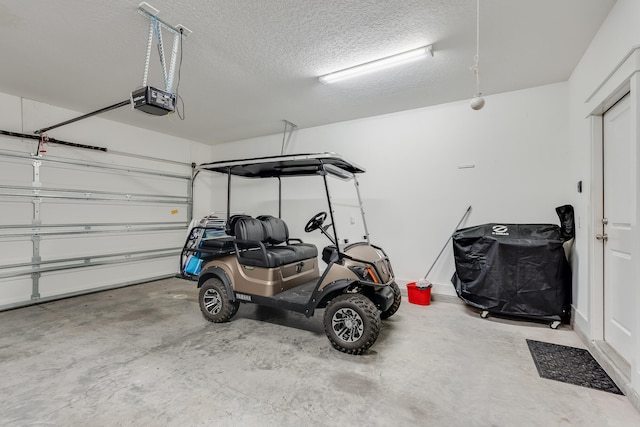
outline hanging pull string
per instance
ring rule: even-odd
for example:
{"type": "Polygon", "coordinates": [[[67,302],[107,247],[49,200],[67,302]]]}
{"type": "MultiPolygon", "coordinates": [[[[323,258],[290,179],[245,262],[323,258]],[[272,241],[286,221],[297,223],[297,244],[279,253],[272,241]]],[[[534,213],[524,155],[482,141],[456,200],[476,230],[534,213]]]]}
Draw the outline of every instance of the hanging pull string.
{"type": "Polygon", "coordinates": [[[476,34],[476,51],[475,62],[476,70],[475,68],[476,82],[476,90],[477,96],[480,96],[480,75],[479,71],[480,51],[480,0],[477,0],[477,11],[476,34]]]}
{"type": "Polygon", "coordinates": [[[477,0],[476,33],[476,54],[474,57],[474,64],[469,68],[474,74],[476,78],[476,89],[475,96],[478,97],[481,95],[480,90],[479,62],[480,56],[480,0],[477,0]]]}
{"type": "Polygon", "coordinates": [[[45,134],[41,134],[37,146],[36,150],[35,155],[42,158],[42,154],[47,152],[46,148],[45,150],[44,148],[44,144],[48,142],[49,140],[48,136],[45,134]]]}
{"type": "Polygon", "coordinates": [[[477,0],[476,40],[476,54],[474,58],[474,63],[470,70],[475,74],[476,80],[476,92],[473,98],[470,103],[470,107],[474,110],[479,110],[483,108],[485,102],[481,95],[480,88],[480,77],[479,72],[480,64],[480,0],[477,0]]]}

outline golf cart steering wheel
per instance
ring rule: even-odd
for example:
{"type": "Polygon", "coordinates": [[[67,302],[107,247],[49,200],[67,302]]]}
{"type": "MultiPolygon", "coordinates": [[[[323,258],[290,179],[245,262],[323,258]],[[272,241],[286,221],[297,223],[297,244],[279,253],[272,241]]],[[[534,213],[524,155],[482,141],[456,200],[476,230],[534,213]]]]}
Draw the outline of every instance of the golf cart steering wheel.
{"type": "Polygon", "coordinates": [[[323,211],[315,215],[309,220],[305,226],[304,231],[308,233],[309,233],[318,229],[322,226],[327,217],[327,213],[323,211]]]}

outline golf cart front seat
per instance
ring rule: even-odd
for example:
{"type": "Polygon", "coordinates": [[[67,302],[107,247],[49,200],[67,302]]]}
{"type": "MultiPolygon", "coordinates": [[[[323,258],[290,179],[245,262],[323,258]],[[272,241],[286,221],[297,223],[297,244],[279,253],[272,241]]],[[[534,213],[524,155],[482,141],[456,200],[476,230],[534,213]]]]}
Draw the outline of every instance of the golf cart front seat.
{"type": "Polygon", "coordinates": [[[233,232],[235,236],[234,243],[238,260],[241,265],[269,268],[273,268],[296,262],[298,260],[294,251],[285,247],[279,247],[267,246],[263,243],[267,241],[267,233],[262,221],[250,217],[244,216],[239,218],[234,218],[234,228],[233,232]]]}
{"type": "Polygon", "coordinates": [[[296,254],[297,260],[303,260],[317,257],[318,253],[317,246],[310,244],[305,244],[299,239],[290,238],[287,225],[282,219],[268,215],[256,217],[263,222],[267,233],[267,242],[278,247],[284,247],[293,250],[296,254]],[[282,243],[286,243],[286,245],[281,245],[282,243]],[[299,243],[291,243],[295,241],[299,243]]]}

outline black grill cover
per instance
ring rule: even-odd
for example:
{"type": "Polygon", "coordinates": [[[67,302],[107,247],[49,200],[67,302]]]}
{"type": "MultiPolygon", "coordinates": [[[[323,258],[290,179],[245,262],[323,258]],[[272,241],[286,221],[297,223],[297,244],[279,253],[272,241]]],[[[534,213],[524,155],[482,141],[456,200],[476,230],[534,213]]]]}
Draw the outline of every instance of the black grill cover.
{"type": "Polygon", "coordinates": [[[486,224],[458,230],[453,235],[453,247],[456,271],[452,279],[458,296],[470,305],[494,313],[532,317],[548,317],[565,316],[570,312],[571,294],[571,272],[565,253],[563,244],[574,236],[572,206],[564,206],[556,209],[563,227],[550,224],[486,224]]]}

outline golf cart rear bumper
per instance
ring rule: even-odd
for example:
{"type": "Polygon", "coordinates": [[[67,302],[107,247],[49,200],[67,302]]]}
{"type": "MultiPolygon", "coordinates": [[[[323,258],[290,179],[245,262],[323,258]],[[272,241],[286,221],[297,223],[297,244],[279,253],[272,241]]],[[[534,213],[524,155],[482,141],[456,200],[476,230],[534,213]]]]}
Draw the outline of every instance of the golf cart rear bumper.
{"type": "Polygon", "coordinates": [[[374,294],[374,303],[378,309],[384,312],[389,309],[392,305],[394,301],[394,294],[393,289],[389,286],[385,286],[377,290],[374,294]]]}

